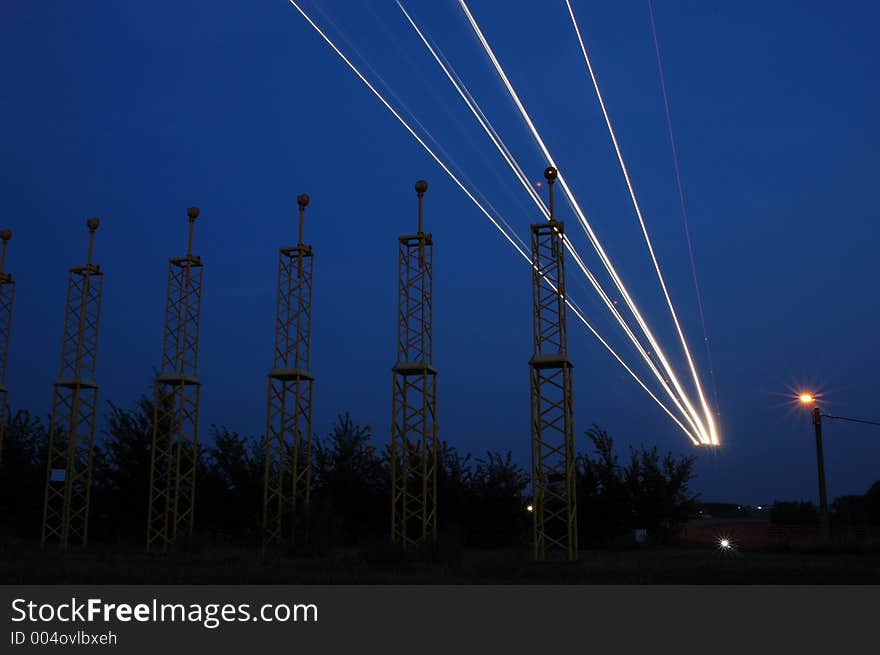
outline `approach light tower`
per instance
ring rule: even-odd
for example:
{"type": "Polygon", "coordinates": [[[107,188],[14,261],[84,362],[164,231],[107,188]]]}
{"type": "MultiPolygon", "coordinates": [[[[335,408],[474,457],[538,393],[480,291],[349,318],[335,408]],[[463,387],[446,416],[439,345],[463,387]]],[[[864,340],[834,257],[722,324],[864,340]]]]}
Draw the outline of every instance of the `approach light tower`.
{"type": "Polygon", "coordinates": [[[310,352],[313,276],[313,246],[303,243],[304,211],[310,200],[307,194],[297,196],[299,211],[299,229],[297,246],[280,248],[279,254],[274,356],[273,369],[269,372],[263,515],[263,553],[268,547],[294,543],[298,535],[306,538],[311,484],[312,409],[313,378],[310,372],[310,352]]]}
{"type": "Polygon", "coordinates": [[[0,461],[2,461],[2,453],[4,437],[7,427],[7,400],[8,390],[6,384],[6,378],[8,359],[9,340],[11,328],[15,283],[10,273],[4,272],[6,250],[8,243],[12,236],[11,230],[5,229],[0,232],[0,240],[2,240],[2,251],[0,251],[0,461]]]}
{"type": "Polygon", "coordinates": [[[155,547],[165,550],[181,537],[188,540],[192,537],[195,503],[195,482],[198,451],[198,435],[200,384],[197,373],[203,265],[200,257],[192,254],[193,230],[200,208],[191,206],[187,211],[189,228],[187,255],[169,259],[166,306],[161,369],[155,380],[155,392],[146,545],[148,550],[155,547]]]}
{"type": "Polygon", "coordinates": [[[437,371],[432,364],[432,234],[423,232],[423,196],[429,185],[420,179],[415,185],[418,201],[418,233],[399,237],[398,338],[396,363],[393,368],[392,430],[391,453],[392,483],[391,540],[404,548],[435,540],[437,535],[437,439],[438,429],[436,409],[437,391],[437,371]]]}
{"type": "Polygon", "coordinates": [[[69,273],[60,369],[53,392],[41,537],[41,544],[58,543],[63,549],[72,543],[87,544],[90,493],[95,423],[99,387],[95,380],[99,323],[104,275],[99,266],[92,263],[94,235],[99,225],[99,218],[90,218],[87,222],[89,237],[87,262],[85,266],[71,268],[69,273]]]}
{"type": "Polygon", "coordinates": [[[553,185],[557,177],[556,168],[548,167],[544,172],[549,185],[550,220],[531,225],[534,354],[529,362],[530,367],[534,556],[538,560],[567,558],[573,560],[578,558],[572,377],[572,364],[568,358],[565,295],[564,246],[564,223],[555,219],[553,185]]]}

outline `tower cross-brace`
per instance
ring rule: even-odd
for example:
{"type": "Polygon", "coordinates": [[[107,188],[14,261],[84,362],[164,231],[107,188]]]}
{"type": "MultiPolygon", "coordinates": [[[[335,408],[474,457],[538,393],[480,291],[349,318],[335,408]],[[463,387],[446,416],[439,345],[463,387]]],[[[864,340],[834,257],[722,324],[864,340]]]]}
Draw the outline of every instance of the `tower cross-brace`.
{"type": "Polygon", "coordinates": [[[0,251],[0,461],[2,461],[3,443],[8,421],[7,413],[8,405],[8,390],[6,381],[9,347],[9,341],[11,328],[15,285],[12,275],[6,272],[4,267],[7,245],[12,236],[11,230],[5,229],[0,232],[0,241],[2,241],[2,251],[0,251]]]}
{"type": "Polygon", "coordinates": [[[437,400],[437,371],[432,362],[432,274],[433,235],[423,232],[423,197],[428,185],[423,179],[414,185],[418,198],[418,230],[416,235],[399,236],[398,326],[397,357],[393,370],[391,462],[392,484],[391,511],[391,539],[404,548],[435,540],[437,535],[437,490],[438,430],[436,404],[437,400]]]}
{"type": "Polygon", "coordinates": [[[54,382],[41,535],[41,546],[51,542],[65,548],[71,543],[87,544],[91,479],[98,386],[95,380],[99,323],[104,275],[99,266],[92,263],[94,235],[100,223],[96,217],[87,221],[89,239],[87,262],[85,266],[70,268],[69,274],[59,377],[54,382]]]}
{"type": "Polygon", "coordinates": [[[531,225],[533,313],[533,355],[530,361],[531,426],[533,507],[533,538],[535,559],[562,558],[573,560],[578,558],[572,380],[572,364],[568,357],[565,296],[564,245],[564,224],[556,219],[554,214],[553,185],[557,176],[557,170],[549,166],[545,172],[550,194],[550,220],[531,225]]]}
{"type": "Polygon", "coordinates": [[[203,265],[200,257],[192,253],[194,223],[199,214],[198,206],[187,210],[189,232],[186,256],[169,259],[167,291],[161,369],[154,382],[155,389],[146,547],[166,549],[181,537],[190,540],[194,523],[200,392],[201,386],[197,373],[203,265]]]}
{"type": "Polygon", "coordinates": [[[304,211],[310,200],[306,193],[297,197],[299,212],[298,245],[279,249],[278,278],[273,369],[269,372],[263,508],[263,551],[272,546],[292,545],[297,538],[306,538],[311,484],[312,409],[313,377],[310,372],[310,355],[313,273],[313,246],[303,243],[304,211]]]}

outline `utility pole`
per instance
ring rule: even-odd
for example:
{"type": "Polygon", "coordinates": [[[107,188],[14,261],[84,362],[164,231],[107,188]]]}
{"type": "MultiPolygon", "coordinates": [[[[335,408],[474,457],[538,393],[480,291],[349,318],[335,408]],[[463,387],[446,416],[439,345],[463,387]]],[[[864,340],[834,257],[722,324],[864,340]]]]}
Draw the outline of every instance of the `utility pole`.
{"type": "Polygon", "coordinates": [[[822,439],[822,414],[817,404],[812,411],[812,418],[815,431],[818,477],[820,510],[820,516],[822,536],[823,540],[828,541],[830,537],[830,529],[827,500],[823,450],[822,439]]]}

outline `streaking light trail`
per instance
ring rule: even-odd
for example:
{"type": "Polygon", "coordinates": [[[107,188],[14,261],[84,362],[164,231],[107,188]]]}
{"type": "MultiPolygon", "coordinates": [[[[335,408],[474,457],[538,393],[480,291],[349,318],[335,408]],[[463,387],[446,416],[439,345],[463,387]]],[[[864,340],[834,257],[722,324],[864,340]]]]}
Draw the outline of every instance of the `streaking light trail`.
{"type": "MultiPolygon", "coordinates": [[[[628,292],[601,245],[560,170],[558,179],[577,216],[588,235],[593,246],[626,302],[660,360],[679,396],[687,407],[690,418],[696,423],[700,441],[707,444],[713,443],[712,436],[706,430],[698,413],[697,413],[668,362],[663,352],[628,292]]],[[[498,74],[520,112],[538,146],[552,166],[558,167],[505,72],[464,0],[458,0],[474,32],[493,64],[498,74]]]]}
{"type": "MultiPolygon", "coordinates": [[[[608,112],[576,18],[570,0],[565,0],[574,29],[614,147],[635,210],[661,287],[688,363],[709,428],[712,443],[717,443],[718,439],[713,417],[705,398],[700,378],[695,366],[684,334],[659,265],[631,179],[623,157],[621,149],[608,112]]],[[[696,276],[690,241],[688,234],[688,244],[694,276],[696,276]]],[[[700,301],[700,311],[702,317],[702,305],[700,301]]],[[[680,175],[678,178],[680,190],[680,175]]],[[[678,171],[676,163],[676,175],[678,171]]]]}
{"type": "Polygon", "coordinates": [[[674,170],[689,256],[692,275],[703,335],[710,377],[712,381],[715,400],[715,411],[720,412],[720,405],[715,377],[713,360],[707,330],[701,291],[697,273],[691,238],[687,208],[680,171],[675,135],[673,129],[670,109],[654,15],[653,4],[652,0],[647,1],[654,45],[669,137],[674,170]]]}
{"type": "Polygon", "coordinates": [[[597,253],[652,347],[680,398],[687,408],[689,415],[698,428],[697,432],[701,443],[717,445],[719,441],[710,412],[705,413],[710,429],[706,429],[703,419],[696,410],[669,363],[664,352],[644,319],[594,232],[590,224],[568,185],[561,170],[556,163],[492,49],[464,0],[459,0],[459,4],[464,12],[472,28],[528,127],[535,141],[550,164],[559,170],[558,179],[563,190],[597,253]]]}
{"type": "MultiPolygon", "coordinates": [[[[505,238],[531,266],[531,258],[479,201],[399,113],[370,82],[302,8],[295,0],[288,0],[291,4],[309,24],[404,127],[409,133],[490,221],[505,238]]],[[[586,319],[580,310],[569,298],[565,298],[566,303],[580,320],[639,385],[683,431],[696,446],[701,442],[688,429],[645,384],[586,319]]]]}
{"type": "MultiPolygon", "coordinates": [[[[443,59],[400,1],[396,0],[398,6],[405,17],[472,113],[540,211],[549,220],[550,214],[543,201],[534,189],[517,161],[460,78],[449,63],[443,59]]],[[[695,432],[699,432],[699,429],[671,389],[648,352],[623,318],[617,308],[599,282],[585,264],[579,254],[568,239],[563,237],[565,247],[613,315],[665,391],[695,432]]]]}

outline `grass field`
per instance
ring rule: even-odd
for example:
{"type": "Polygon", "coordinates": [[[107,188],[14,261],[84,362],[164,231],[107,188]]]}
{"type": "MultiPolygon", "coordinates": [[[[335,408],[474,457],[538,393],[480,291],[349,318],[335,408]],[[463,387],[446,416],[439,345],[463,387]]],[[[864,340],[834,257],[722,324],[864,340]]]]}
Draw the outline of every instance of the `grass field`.
{"type": "Polygon", "coordinates": [[[219,547],[193,555],[181,554],[153,555],[135,547],[125,549],[96,546],[62,553],[55,549],[42,550],[36,545],[17,544],[0,546],[0,584],[704,584],[880,584],[880,550],[857,552],[721,551],[711,548],[666,547],[613,551],[582,550],[580,562],[532,562],[528,550],[466,550],[442,561],[424,561],[402,557],[386,549],[344,550],[322,558],[284,558],[261,564],[258,549],[219,547]]]}

